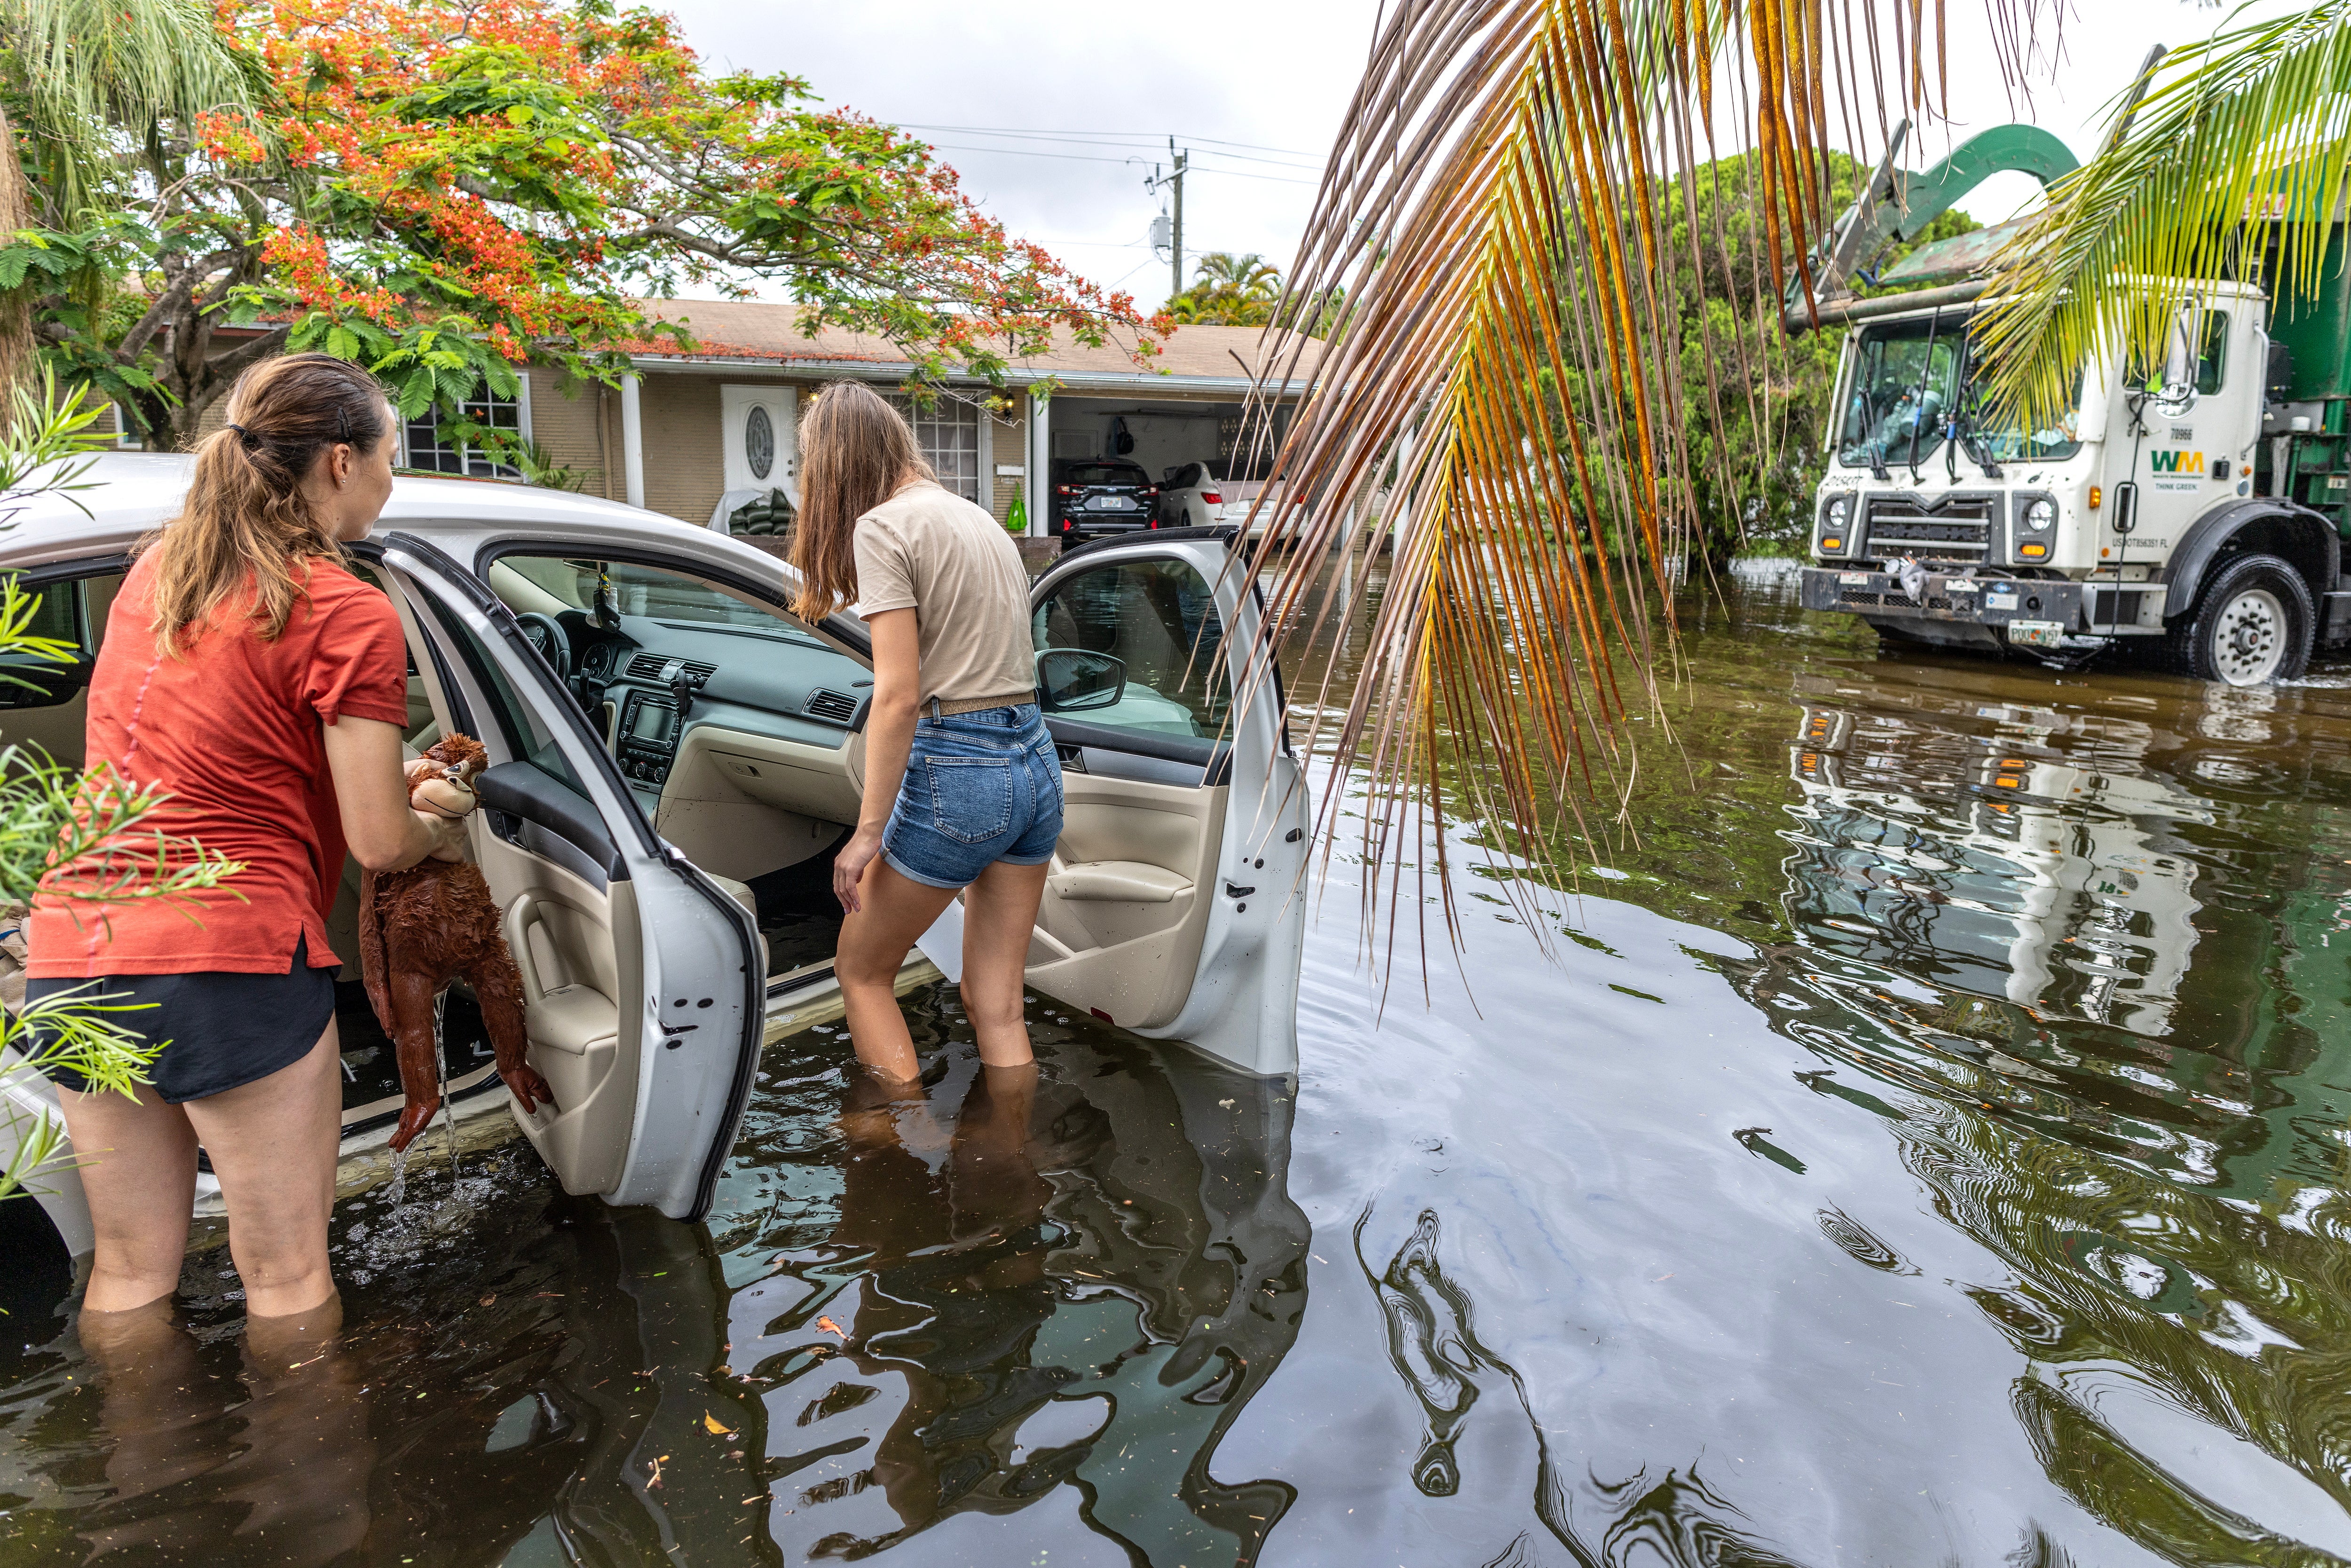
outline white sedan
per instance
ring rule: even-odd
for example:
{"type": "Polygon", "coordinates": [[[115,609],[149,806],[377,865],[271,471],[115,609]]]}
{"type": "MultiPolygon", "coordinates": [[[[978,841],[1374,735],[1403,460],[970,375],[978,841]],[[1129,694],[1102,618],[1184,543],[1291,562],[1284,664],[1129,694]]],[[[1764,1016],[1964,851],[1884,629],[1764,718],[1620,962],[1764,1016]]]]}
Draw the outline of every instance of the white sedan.
{"type": "MultiPolygon", "coordinates": [[[[762,1045],[838,1014],[828,862],[858,814],[871,678],[867,632],[852,613],[810,626],[788,613],[795,585],[784,563],[734,538],[609,502],[496,482],[404,477],[353,564],[398,605],[412,649],[410,745],[464,730],[489,748],[470,846],[496,896],[526,986],[530,1061],[555,1089],[558,1108],[514,1117],[568,1191],[699,1218],[737,1135],[762,1045]]],[[[1231,529],[1110,539],[1067,553],[1033,585],[1041,698],[1063,765],[1067,819],[1031,946],[1030,984],[1074,1009],[1144,1036],[1176,1039],[1259,1075],[1294,1072],[1308,794],[1271,693],[1231,696],[1259,621],[1256,590],[1225,567],[1231,529]]],[[[82,758],[85,683],[132,543],[175,511],[189,475],[188,458],[123,454],[98,459],[94,489],[37,500],[0,539],[0,570],[15,570],[82,649],[72,676],[0,715],[0,739],[37,742],[65,761],[82,758]]],[[[347,1080],[345,1158],[381,1147],[401,1105],[391,1055],[358,987],[355,866],[334,913],[347,1080]]],[[[458,1117],[511,1110],[465,997],[452,994],[442,1044],[458,1117]]],[[[91,1245],[77,1177],[65,1168],[41,1176],[37,1200],[68,1253],[91,1245]]],[[[0,1078],[18,1116],[0,1124],[0,1163],[54,1096],[34,1073],[0,1078]]],[[[959,972],[960,906],[953,905],[921,947],[951,979],[959,972]]],[[[218,1204],[210,1177],[200,1183],[199,1210],[218,1204]]],[[[917,958],[901,985],[932,977],[917,958]]]]}

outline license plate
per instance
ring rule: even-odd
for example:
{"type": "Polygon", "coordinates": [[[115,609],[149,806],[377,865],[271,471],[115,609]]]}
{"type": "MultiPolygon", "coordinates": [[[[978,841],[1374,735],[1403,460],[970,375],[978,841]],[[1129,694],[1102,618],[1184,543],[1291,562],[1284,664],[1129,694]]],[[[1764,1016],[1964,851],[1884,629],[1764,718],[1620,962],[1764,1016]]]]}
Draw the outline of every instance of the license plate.
{"type": "Polygon", "coordinates": [[[2012,592],[1992,592],[1986,595],[1983,603],[1986,610],[2015,610],[2019,604],[2019,596],[2012,592]]]}
{"type": "Polygon", "coordinates": [[[2061,646],[2064,630],[2063,622],[2034,620],[2012,620],[2007,623],[2008,639],[2011,644],[2043,648],[2055,648],[2061,646]]]}
{"type": "Polygon", "coordinates": [[[1116,496],[1090,497],[1087,503],[1088,509],[1096,510],[1131,510],[1134,504],[1129,497],[1116,496]]]}
{"type": "Polygon", "coordinates": [[[1838,575],[1839,585],[1866,585],[1870,580],[1870,574],[1865,572],[1844,572],[1838,575]]]}

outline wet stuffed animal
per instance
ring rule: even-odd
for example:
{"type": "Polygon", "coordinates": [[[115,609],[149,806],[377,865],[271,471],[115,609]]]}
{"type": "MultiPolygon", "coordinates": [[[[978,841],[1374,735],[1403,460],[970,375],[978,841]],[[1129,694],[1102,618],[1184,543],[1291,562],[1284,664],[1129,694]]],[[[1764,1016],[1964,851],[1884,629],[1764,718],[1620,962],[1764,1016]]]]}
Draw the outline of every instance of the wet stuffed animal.
{"type": "MultiPolygon", "coordinates": [[[[441,1108],[434,1003],[441,989],[461,977],[472,986],[493,1044],[498,1073],[526,1114],[555,1102],[547,1082],[526,1062],[527,1038],[519,973],[502,935],[497,909],[479,868],[450,851],[450,858],[431,858],[401,872],[363,873],[360,894],[360,942],[364,985],[377,1017],[394,1041],[405,1103],[390,1146],[402,1152],[441,1108]]],[[[431,767],[413,768],[409,785],[412,808],[450,817],[465,816],[476,804],[472,782],[486,765],[486,749],[472,737],[452,734],[423,754],[431,767]]]]}

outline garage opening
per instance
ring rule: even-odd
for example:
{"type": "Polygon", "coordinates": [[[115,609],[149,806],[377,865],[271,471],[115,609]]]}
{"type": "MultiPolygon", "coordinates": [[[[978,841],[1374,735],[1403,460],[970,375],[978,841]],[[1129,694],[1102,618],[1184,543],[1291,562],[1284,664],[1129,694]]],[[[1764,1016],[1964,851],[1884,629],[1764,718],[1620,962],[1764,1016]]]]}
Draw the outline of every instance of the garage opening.
{"type": "MultiPolygon", "coordinates": [[[[1087,509],[1101,482],[1116,478],[1104,465],[1139,468],[1143,482],[1156,490],[1147,515],[1134,517],[1136,527],[1155,520],[1160,527],[1205,526],[1242,517],[1259,490],[1271,456],[1270,446],[1248,439],[1242,402],[1161,399],[1093,399],[1064,395],[1052,398],[1049,406],[1050,473],[1047,492],[1055,504],[1046,512],[1045,531],[1061,537],[1064,514],[1073,514],[1078,530],[1104,527],[1104,518],[1087,509]]],[[[1289,409],[1277,411],[1275,440],[1287,429],[1289,409]]]]}

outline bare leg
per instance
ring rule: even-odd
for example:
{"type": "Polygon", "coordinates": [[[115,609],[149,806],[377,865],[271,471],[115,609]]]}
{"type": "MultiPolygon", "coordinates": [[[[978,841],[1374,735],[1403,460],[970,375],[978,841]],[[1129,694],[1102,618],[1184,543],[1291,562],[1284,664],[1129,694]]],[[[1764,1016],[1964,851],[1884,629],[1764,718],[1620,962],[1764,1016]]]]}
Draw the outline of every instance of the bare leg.
{"type": "Polygon", "coordinates": [[[186,1111],[220,1180],[228,1212],[232,1255],[246,1288],[248,1318],[275,1317],[312,1311],[336,1295],[326,1249],[340,1128],[341,1082],[337,1027],[331,1019],[317,1044],[299,1061],[260,1080],[187,1104],[186,1111]]]}
{"type": "Polygon", "coordinates": [[[1015,1067],[1034,1061],[1025,1019],[1025,967],[1050,864],[1021,866],[999,862],[987,866],[967,892],[961,995],[976,1033],[982,1062],[990,1067],[1015,1067]]]}
{"type": "Polygon", "coordinates": [[[200,1364],[194,1339],[174,1321],[168,1298],[126,1311],[82,1311],[76,1326],[79,1343],[101,1374],[100,1430],[112,1443],[104,1471],[112,1490],[111,1521],[84,1533],[95,1559],[138,1547],[170,1549],[183,1543],[184,1516],[177,1510],[158,1511],[124,1506],[214,1470],[235,1452],[223,1419],[231,1402],[225,1386],[213,1385],[200,1364]]]}
{"type": "Polygon", "coordinates": [[[369,1408],[359,1367],[348,1359],[338,1339],[341,1315],[340,1298],[331,1294],[321,1306],[290,1316],[250,1320],[246,1338],[245,1382],[251,1396],[243,1408],[245,1450],[215,1478],[223,1498],[250,1505],[235,1536],[270,1548],[277,1560],[292,1564],[323,1563],[360,1546],[371,1521],[367,1486],[376,1450],[367,1428],[369,1408]]]}
{"type": "Polygon", "coordinates": [[[956,890],[932,887],[905,877],[878,857],[867,867],[859,888],[862,908],[844,918],[835,964],[857,1059],[887,1078],[908,1081],[918,1076],[918,1061],[894,992],[895,977],[914,943],[955,897],[956,890]]]}
{"type": "Polygon", "coordinates": [[[394,1153],[403,1152],[439,1111],[441,1101],[434,1002],[440,987],[430,977],[411,972],[394,972],[386,980],[393,1017],[392,1026],[404,1101],[402,1115],[388,1143],[394,1153]]]}
{"type": "Polygon", "coordinates": [[[555,1110],[555,1099],[544,1078],[526,1061],[528,1044],[520,977],[513,958],[502,949],[483,953],[465,974],[474,989],[493,1045],[497,1071],[525,1114],[534,1113],[541,1105],[555,1110]]]}
{"type": "Polygon", "coordinates": [[[183,1108],[165,1103],[150,1085],[134,1100],[114,1092],[81,1093],[60,1087],[57,1096],[76,1154],[96,1233],[94,1264],[84,1301],[84,1312],[114,1313],[140,1308],[171,1295],[177,1286],[190,1227],[196,1173],[197,1136],[183,1108]]]}

